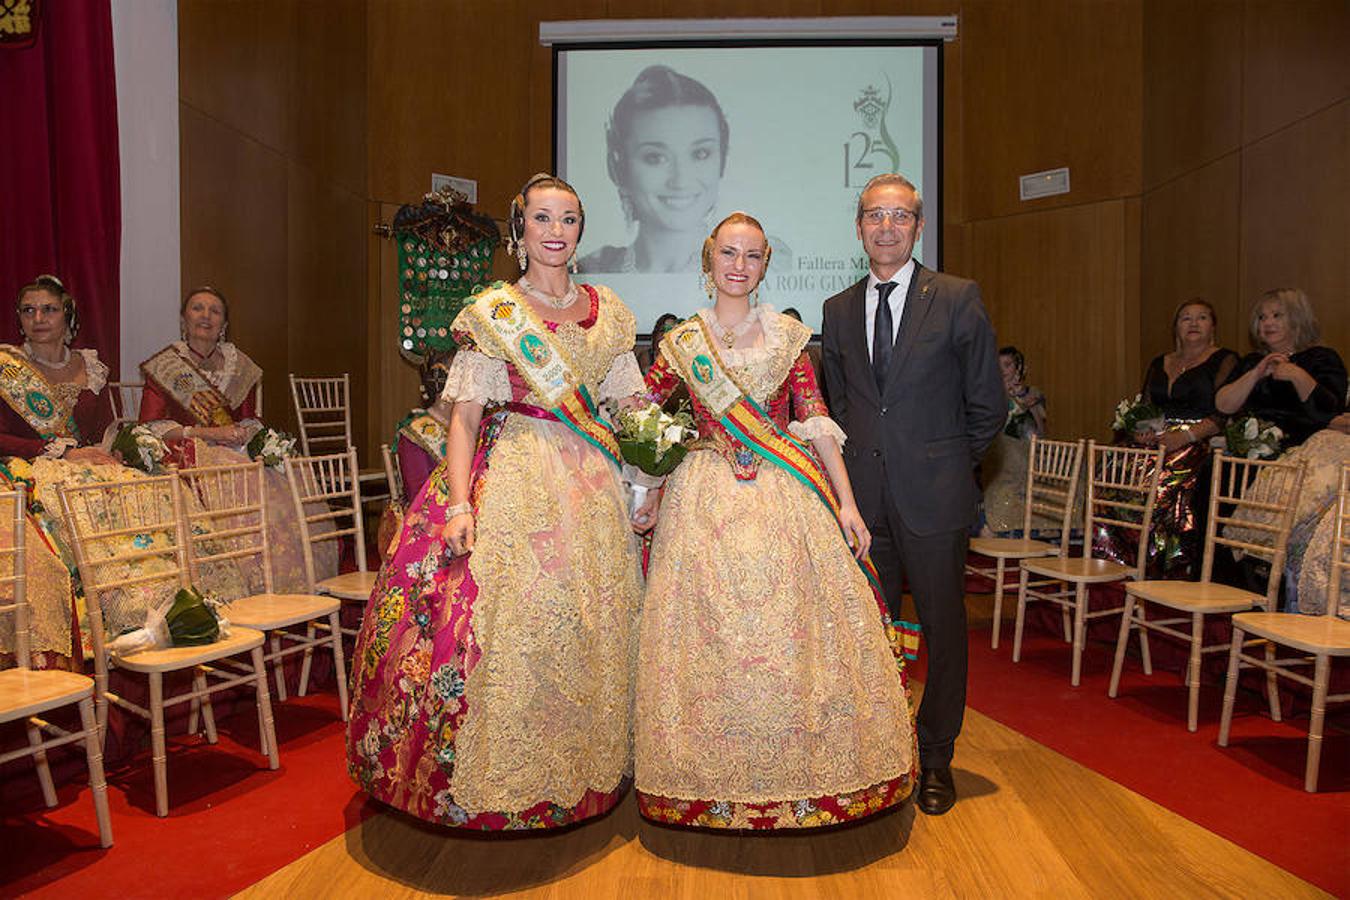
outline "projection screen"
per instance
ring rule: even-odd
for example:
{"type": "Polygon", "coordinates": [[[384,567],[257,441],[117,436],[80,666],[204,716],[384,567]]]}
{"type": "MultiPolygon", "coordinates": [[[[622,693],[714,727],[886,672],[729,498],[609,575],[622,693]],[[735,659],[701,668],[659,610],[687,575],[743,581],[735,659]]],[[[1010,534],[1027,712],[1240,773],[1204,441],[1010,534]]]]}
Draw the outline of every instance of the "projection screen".
{"type": "Polygon", "coordinates": [[[855,210],[860,187],[875,174],[897,170],[915,183],[924,197],[925,227],[914,256],[928,266],[940,266],[941,206],[941,40],[924,41],[661,44],[655,46],[554,44],[555,171],[577,188],[586,210],[586,225],[578,256],[584,279],[612,287],[634,311],[644,334],[663,312],[685,317],[709,301],[700,282],[699,253],[710,226],[735,209],[749,212],[762,222],[774,250],[759,299],[781,310],[794,307],[813,330],[819,332],[822,301],[866,275],[866,261],[856,235],[855,210]]]}

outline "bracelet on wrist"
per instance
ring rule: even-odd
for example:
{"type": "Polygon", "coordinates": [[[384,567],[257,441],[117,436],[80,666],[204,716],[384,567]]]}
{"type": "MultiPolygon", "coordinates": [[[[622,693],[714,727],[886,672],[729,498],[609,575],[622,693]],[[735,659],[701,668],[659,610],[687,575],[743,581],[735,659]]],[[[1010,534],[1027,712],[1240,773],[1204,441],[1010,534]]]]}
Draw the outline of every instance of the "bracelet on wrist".
{"type": "Polygon", "coordinates": [[[473,515],[472,505],[468,501],[450,506],[446,511],[446,520],[448,521],[453,518],[464,514],[473,515]]]}

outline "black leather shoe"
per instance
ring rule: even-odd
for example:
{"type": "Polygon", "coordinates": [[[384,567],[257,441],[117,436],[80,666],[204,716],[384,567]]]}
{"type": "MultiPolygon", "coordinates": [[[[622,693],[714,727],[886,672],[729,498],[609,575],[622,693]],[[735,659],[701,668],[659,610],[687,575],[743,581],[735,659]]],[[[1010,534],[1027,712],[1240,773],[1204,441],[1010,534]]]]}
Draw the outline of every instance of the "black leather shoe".
{"type": "Polygon", "coordinates": [[[951,767],[938,767],[924,768],[921,774],[917,799],[917,806],[924,813],[931,816],[942,815],[952,808],[957,799],[951,767]]]}

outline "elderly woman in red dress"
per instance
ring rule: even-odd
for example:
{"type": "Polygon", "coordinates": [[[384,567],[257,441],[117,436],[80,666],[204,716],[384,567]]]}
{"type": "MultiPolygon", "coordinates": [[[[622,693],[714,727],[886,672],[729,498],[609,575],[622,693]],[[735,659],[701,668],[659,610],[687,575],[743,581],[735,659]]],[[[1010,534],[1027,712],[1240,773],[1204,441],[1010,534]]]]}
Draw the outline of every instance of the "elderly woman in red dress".
{"type": "MultiPolygon", "coordinates": [[[[139,365],[146,384],[138,418],[170,445],[182,466],[230,464],[248,461],[245,449],[250,439],[264,426],[258,419],[262,371],[244,352],[225,339],[229,321],[229,305],[223,293],[212,287],[199,287],[187,293],[180,308],[182,340],[171,343],[139,365]]],[[[307,588],[299,527],[284,474],[271,470],[267,474],[269,528],[275,592],[305,592],[307,588]]],[[[326,541],[314,546],[315,579],[320,580],[337,574],[337,542],[326,541]]],[[[261,590],[261,571],[248,572],[251,590],[261,590]]]]}

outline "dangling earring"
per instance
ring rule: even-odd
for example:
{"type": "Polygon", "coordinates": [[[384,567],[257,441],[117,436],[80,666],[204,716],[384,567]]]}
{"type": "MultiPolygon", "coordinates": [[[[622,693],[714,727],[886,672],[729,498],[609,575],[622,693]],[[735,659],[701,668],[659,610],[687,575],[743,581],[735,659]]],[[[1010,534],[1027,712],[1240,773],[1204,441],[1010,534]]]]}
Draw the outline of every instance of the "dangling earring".
{"type": "Polygon", "coordinates": [[[217,339],[218,342],[226,340],[228,329],[228,321],[222,324],[220,333],[217,339]]]}
{"type": "Polygon", "coordinates": [[[714,299],[715,293],[715,285],[710,273],[705,271],[702,275],[702,285],[704,290],[710,301],[714,299]]]}
{"type": "Polygon", "coordinates": [[[752,307],[759,305],[759,287],[758,283],[752,292],[750,299],[750,303],[752,307]]]}
{"type": "Polygon", "coordinates": [[[633,202],[631,196],[625,192],[620,194],[620,201],[622,210],[627,227],[631,228],[636,220],[635,211],[633,202]]]}
{"type": "Polygon", "coordinates": [[[569,260],[568,266],[569,270],[572,274],[576,274],[578,271],[578,261],[576,252],[574,251],[569,260]]]}
{"type": "Polygon", "coordinates": [[[180,319],[180,339],[186,342],[187,338],[187,328],[185,323],[180,319]]]}

